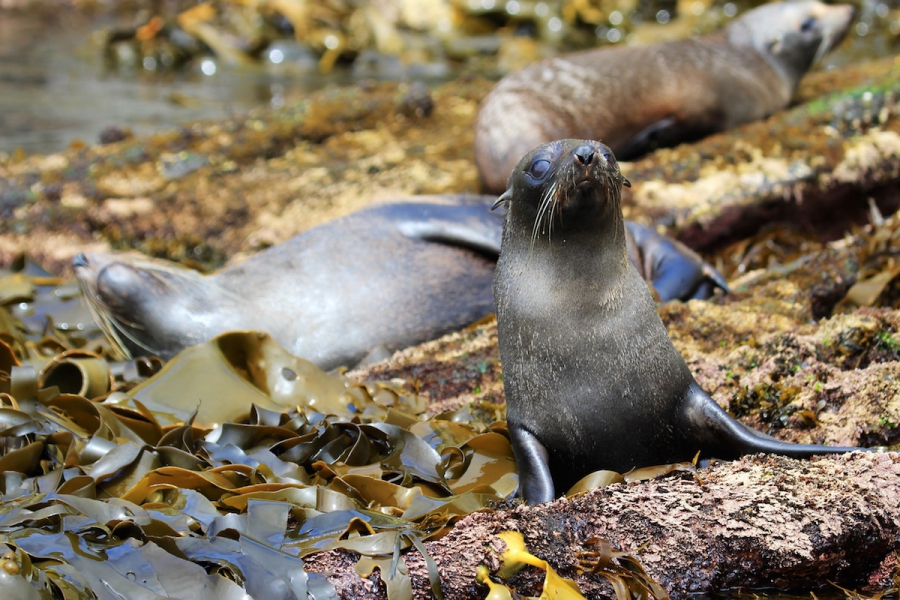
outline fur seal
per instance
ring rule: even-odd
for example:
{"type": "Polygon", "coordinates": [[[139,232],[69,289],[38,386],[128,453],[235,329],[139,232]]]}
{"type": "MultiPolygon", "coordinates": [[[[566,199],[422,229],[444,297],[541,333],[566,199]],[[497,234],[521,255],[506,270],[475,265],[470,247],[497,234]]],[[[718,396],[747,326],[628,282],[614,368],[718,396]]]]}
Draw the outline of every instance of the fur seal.
{"type": "Polygon", "coordinates": [[[633,468],[691,460],[699,451],[704,458],[732,459],[746,453],[767,452],[799,457],[859,449],[789,444],[748,428],[729,416],[699,387],[681,355],[672,344],[645,283],[629,260],[620,201],[624,178],[610,149],[597,141],[563,140],[540,146],[524,157],[514,171],[507,191],[497,200],[508,207],[494,285],[501,362],[503,368],[509,430],[519,470],[521,495],[530,503],[549,501],[589,473],[603,469],[625,472],[633,468]]]}
{"type": "MultiPolygon", "coordinates": [[[[325,368],[356,364],[374,349],[391,351],[423,342],[463,327],[493,312],[492,280],[495,263],[500,251],[502,220],[490,210],[496,196],[425,196],[371,207],[314,228],[209,277],[171,263],[117,255],[79,255],[72,262],[96,318],[116,346],[128,356],[154,354],[168,359],[191,345],[231,330],[252,329],[267,331],[288,350],[325,368]]],[[[661,299],[707,297],[714,287],[728,288],[722,276],[689,249],[638,224],[629,224],[630,247],[634,261],[654,284],[661,299]]]]}
{"type": "Polygon", "coordinates": [[[436,196],[368,208],[311,229],[208,277],[169,262],[112,255],[77,255],[72,264],[96,319],[115,345],[129,355],[157,355],[168,359],[187,347],[228,331],[254,329],[269,332],[285,349],[326,369],[358,363],[370,351],[383,346],[393,351],[466,326],[494,310],[491,286],[501,227],[482,197],[436,196]]]}
{"type": "Polygon", "coordinates": [[[814,0],[768,4],[747,12],[720,31],[697,38],[637,47],[617,46],[588,50],[544,60],[504,77],[483,101],[476,120],[475,139],[476,160],[485,190],[500,193],[505,187],[507,178],[520,158],[537,145],[570,136],[604,141],[621,160],[629,160],[657,147],[673,145],[764,117],[787,106],[805,72],[844,37],[853,15],[852,5],[826,5],[814,0]]]}

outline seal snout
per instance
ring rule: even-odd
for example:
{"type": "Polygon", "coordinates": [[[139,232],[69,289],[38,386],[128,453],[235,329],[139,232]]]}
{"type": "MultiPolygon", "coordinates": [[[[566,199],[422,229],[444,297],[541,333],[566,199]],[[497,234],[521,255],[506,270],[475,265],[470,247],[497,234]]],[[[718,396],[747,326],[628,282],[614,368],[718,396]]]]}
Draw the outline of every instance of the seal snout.
{"type": "Polygon", "coordinates": [[[572,149],[572,156],[574,157],[571,162],[575,168],[575,180],[574,182],[577,187],[592,185],[596,178],[598,173],[597,169],[602,169],[604,165],[603,161],[594,160],[598,150],[592,145],[587,143],[583,143],[572,149]]]}
{"type": "Polygon", "coordinates": [[[574,149],[573,154],[578,159],[581,164],[586,166],[591,164],[592,160],[594,156],[594,150],[591,146],[587,145],[581,145],[574,149]]]}
{"type": "Polygon", "coordinates": [[[72,267],[77,269],[78,268],[86,268],[91,266],[87,256],[83,253],[78,253],[72,260],[72,267]]]}

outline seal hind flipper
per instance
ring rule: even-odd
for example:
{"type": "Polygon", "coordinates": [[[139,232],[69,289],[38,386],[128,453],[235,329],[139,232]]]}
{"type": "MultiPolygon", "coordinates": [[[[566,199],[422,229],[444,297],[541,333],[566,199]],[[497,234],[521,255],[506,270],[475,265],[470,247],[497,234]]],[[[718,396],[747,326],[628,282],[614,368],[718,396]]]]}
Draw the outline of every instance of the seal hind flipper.
{"type": "Polygon", "coordinates": [[[550,472],[548,451],[535,435],[520,425],[509,423],[509,432],[519,476],[519,495],[525,498],[529,504],[536,504],[552,501],[555,496],[553,479],[550,472]]]}
{"type": "MultiPolygon", "coordinates": [[[[710,298],[714,293],[716,287],[710,280],[704,280],[698,285],[688,297],[687,299],[695,299],[704,300],[710,298]]],[[[725,291],[728,291],[726,287],[725,291]]]]}
{"type": "Polygon", "coordinates": [[[856,447],[834,447],[810,444],[797,444],[785,442],[749,427],[734,419],[713,400],[695,381],[688,387],[680,413],[685,430],[691,432],[696,449],[701,451],[701,458],[715,458],[733,460],[743,455],[755,453],[771,453],[796,458],[807,458],[811,456],[856,451],[876,451],[872,449],[856,447]]]}
{"type": "Polygon", "coordinates": [[[663,302],[673,299],[706,299],[712,295],[716,287],[722,288],[727,294],[730,290],[724,277],[713,267],[707,263],[695,252],[680,242],[662,235],[651,228],[626,220],[626,230],[634,246],[640,251],[635,255],[630,252],[630,257],[635,266],[645,279],[649,280],[663,302]]]}
{"type": "Polygon", "coordinates": [[[716,269],[704,261],[703,266],[703,272],[705,276],[726,293],[731,293],[730,286],[729,286],[724,276],[716,269]]]}

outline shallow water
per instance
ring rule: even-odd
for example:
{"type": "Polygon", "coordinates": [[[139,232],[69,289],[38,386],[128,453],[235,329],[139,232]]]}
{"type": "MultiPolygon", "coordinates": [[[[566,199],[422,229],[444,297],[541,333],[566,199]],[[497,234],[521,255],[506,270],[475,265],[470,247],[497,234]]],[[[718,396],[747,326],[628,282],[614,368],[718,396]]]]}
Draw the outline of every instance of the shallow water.
{"type": "Polygon", "coordinates": [[[135,133],[148,133],[198,118],[216,118],[262,105],[283,103],[285,95],[296,95],[342,80],[342,75],[300,77],[274,73],[263,68],[220,68],[213,76],[205,76],[198,66],[185,72],[161,74],[123,69],[112,70],[104,64],[101,47],[92,41],[94,32],[111,22],[68,13],[58,19],[0,11],[0,153],[21,149],[30,154],[60,151],[75,139],[91,144],[98,142],[100,133],[106,126],[127,127],[135,133]]]}

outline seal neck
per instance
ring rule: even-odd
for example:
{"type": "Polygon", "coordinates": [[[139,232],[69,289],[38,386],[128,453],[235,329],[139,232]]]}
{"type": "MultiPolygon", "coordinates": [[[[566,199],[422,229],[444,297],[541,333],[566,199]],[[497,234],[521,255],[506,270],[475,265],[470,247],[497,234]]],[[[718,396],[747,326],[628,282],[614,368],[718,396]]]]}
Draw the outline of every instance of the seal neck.
{"type": "Polygon", "coordinates": [[[584,280],[592,295],[622,279],[622,275],[631,265],[628,257],[624,219],[618,206],[615,202],[574,211],[566,211],[554,216],[551,224],[543,231],[537,231],[535,236],[523,235],[525,231],[532,232],[536,214],[523,214],[511,207],[504,232],[501,259],[512,256],[528,261],[539,261],[541,269],[566,282],[584,280]]]}

